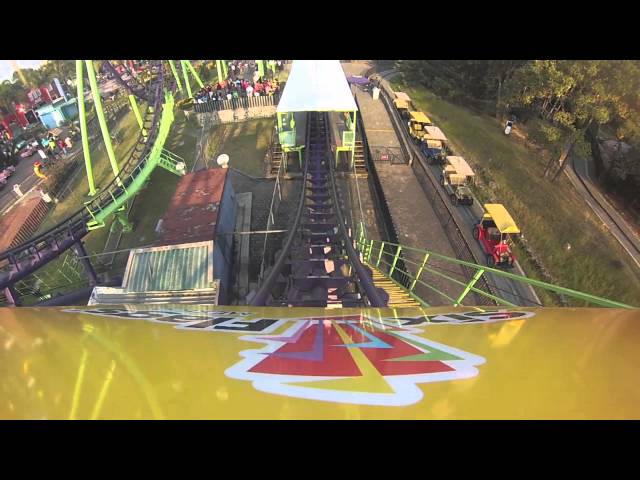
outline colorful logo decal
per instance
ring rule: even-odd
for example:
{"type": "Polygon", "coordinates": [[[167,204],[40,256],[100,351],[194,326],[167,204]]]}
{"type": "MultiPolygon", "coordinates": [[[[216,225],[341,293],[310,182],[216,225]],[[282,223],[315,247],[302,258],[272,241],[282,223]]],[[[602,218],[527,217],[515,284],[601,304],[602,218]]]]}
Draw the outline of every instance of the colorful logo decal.
{"type": "Polygon", "coordinates": [[[270,393],[315,400],[345,403],[390,406],[410,405],[421,400],[423,395],[417,384],[469,378],[478,375],[476,366],[486,362],[482,357],[414,335],[423,332],[415,328],[400,326],[389,326],[371,321],[359,316],[310,318],[296,321],[281,335],[244,335],[242,339],[266,344],[262,349],[245,350],[239,353],[245,359],[228,369],[226,375],[233,378],[252,381],[255,389],[270,393]]]}
{"type": "Polygon", "coordinates": [[[330,402],[388,406],[403,406],[419,402],[424,396],[418,384],[471,378],[479,374],[476,367],[486,362],[484,358],[422,337],[424,329],[442,324],[489,323],[532,317],[535,313],[506,310],[427,315],[412,317],[394,317],[372,318],[365,315],[337,316],[279,319],[255,318],[251,312],[219,311],[195,312],[166,309],[145,310],[110,308],[94,309],[70,309],[65,311],[113,317],[172,323],[179,329],[195,329],[206,331],[247,332],[240,339],[264,344],[262,348],[240,351],[242,360],[225,371],[228,377],[248,381],[259,391],[286,396],[330,402]]]}

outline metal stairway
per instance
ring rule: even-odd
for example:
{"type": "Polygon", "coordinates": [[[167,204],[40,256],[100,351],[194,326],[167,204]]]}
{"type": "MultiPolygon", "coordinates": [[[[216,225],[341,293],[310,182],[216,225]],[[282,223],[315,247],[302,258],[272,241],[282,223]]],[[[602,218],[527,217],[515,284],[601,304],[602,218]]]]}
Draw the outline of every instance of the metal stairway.
{"type": "Polygon", "coordinates": [[[388,306],[393,308],[414,307],[419,307],[422,305],[411,297],[408,292],[374,266],[369,264],[367,264],[372,271],[374,284],[378,287],[384,289],[389,296],[388,306]]]}
{"type": "Polygon", "coordinates": [[[362,140],[356,140],[354,146],[354,154],[355,174],[357,178],[368,178],[368,173],[365,161],[364,152],[364,148],[362,140]]]}
{"type": "Polygon", "coordinates": [[[283,161],[286,154],[282,149],[278,136],[277,132],[274,132],[272,142],[270,156],[271,163],[270,170],[270,175],[277,175],[279,171],[281,164],[283,161]]]}

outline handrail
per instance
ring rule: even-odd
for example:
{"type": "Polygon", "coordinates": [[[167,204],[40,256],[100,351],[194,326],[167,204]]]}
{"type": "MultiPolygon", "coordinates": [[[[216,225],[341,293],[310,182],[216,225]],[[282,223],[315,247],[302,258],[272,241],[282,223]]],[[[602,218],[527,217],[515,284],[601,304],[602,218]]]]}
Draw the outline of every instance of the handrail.
{"type": "MultiPolygon", "coordinates": [[[[400,247],[403,251],[411,251],[426,255],[430,258],[437,258],[443,261],[475,269],[477,273],[481,270],[483,274],[488,273],[534,286],[570,297],[602,306],[609,307],[631,309],[635,307],[626,304],[567,288],[558,286],[498,269],[480,265],[450,257],[428,250],[412,247],[391,242],[383,242],[379,240],[372,240],[361,237],[357,242],[361,251],[367,251],[370,259],[371,257],[372,246],[379,245],[376,251],[384,251],[384,246],[389,245],[396,247],[400,247]]],[[[473,291],[489,298],[500,298],[495,296],[474,287],[476,281],[480,278],[476,278],[468,283],[469,291],[473,291]]],[[[415,276],[419,279],[419,275],[415,276]]],[[[503,301],[509,304],[510,302],[503,301]]]]}
{"type": "Polygon", "coordinates": [[[253,97],[241,96],[236,98],[219,100],[210,100],[200,103],[194,102],[193,105],[195,113],[209,113],[234,110],[242,108],[245,109],[251,108],[276,107],[282,94],[278,93],[271,95],[262,95],[258,97],[252,96],[253,97]]]}

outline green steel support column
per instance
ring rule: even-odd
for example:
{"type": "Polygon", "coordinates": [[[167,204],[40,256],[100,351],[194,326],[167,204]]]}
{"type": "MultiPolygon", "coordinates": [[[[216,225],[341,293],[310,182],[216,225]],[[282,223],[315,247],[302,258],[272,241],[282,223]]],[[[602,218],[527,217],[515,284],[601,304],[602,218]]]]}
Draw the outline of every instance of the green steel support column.
{"type": "MultiPolygon", "coordinates": [[[[92,92],[97,115],[99,122],[105,146],[114,175],[117,177],[120,171],[113,148],[109,132],[102,105],[99,88],[97,82],[92,60],[85,60],[87,68],[88,76],[92,92]]],[[[118,179],[118,184],[121,185],[120,179],[118,179]]]]}
{"type": "Polygon", "coordinates": [[[394,271],[402,249],[402,247],[398,245],[391,268],[388,274],[390,278],[394,271]]]}
{"type": "Polygon", "coordinates": [[[129,220],[128,218],[126,209],[122,210],[124,211],[119,211],[115,212],[115,216],[116,220],[120,223],[123,232],[131,232],[133,229],[133,225],[129,220]]]}
{"type": "Polygon", "coordinates": [[[147,135],[144,128],[143,127],[143,120],[139,111],[136,100],[134,95],[130,94],[129,97],[130,103],[138,124],[144,136],[146,136],[147,135]]]}
{"type": "Polygon", "coordinates": [[[426,253],[422,263],[410,287],[409,291],[412,292],[423,271],[425,267],[429,257],[429,253],[426,253]]]}
{"type": "Polygon", "coordinates": [[[188,98],[193,98],[192,92],[187,72],[187,68],[184,60],[181,60],[181,66],[184,80],[186,87],[188,98]]]}
{"type": "Polygon", "coordinates": [[[180,80],[179,75],[176,69],[175,64],[173,60],[168,60],[172,73],[176,81],[177,87],[179,92],[182,92],[182,85],[180,80]]]}
{"type": "Polygon", "coordinates": [[[88,183],[89,183],[89,196],[94,196],[96,192],[93,176],[88,137],[84,96],[83,60],[76,60],[77,95],[82,144],[88,183]]]}
{"type": "Polygon", "coordinates": [[[264,77],[265,70],[264,65],[264,60],[256,60],[256,62],[258,66],[258,72],[260,77],[264,77]]]}
{"type": "Polygon", "coordinates": [[[471,280],[467,285],[461,294],[456,301],[454,305],[455,306],[459,306],[462,301],[471,289],[480,278],[484,272],[485,270],[481,267],[476,273],[471,280]]]}
{"type": "Polygon", "coordinates": [[[226,61],[222,60],[221,61],[221,62],[223,70],[223,78],[220,80],[226,80],[228,76],[228,66],[226,61]]]}
{"type": "Polygon", "coordinates": [[[381,245],[378,257],[376,264],[376,267],[379,267],[383,253],[384,253],[385,241],[381,242],[381,245]]]}
{"type": "Polygon", "coordinates": [[[223,80],[222,71],[221,60],[216,60],[217,79],[218,82],[220,82],[223,80]]]}
{"type": "Polygon", "coordinates": [[[200,88],[204,88],[204,84],[201,80],[197,72],[190,62],[191,61],[186,60],[185,63],[191,72],[194,77],[200,88]]]}

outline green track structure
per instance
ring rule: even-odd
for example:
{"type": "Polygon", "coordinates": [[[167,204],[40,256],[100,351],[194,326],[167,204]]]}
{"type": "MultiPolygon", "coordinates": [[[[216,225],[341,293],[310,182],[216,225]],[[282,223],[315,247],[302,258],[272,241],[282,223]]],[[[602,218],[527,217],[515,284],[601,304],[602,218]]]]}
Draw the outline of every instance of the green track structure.
{"type": "Polygon", "coordinates": [[[390,242],[366,238],[365,231],[361,223],[358,233],[356,242],[362,258],[367,265],[380,271],[414,299],[426,307],[430,306],[426,301],[418,296],[414,291],[417,285],[421,285],[437,294],[446,300],[448,304],[455,306],[463,306],[463,302],[469,293],[473,292],[491,300],[500,305],[515,307],[519,306],[479,288],[475,285],[485,273],[489,273],[577,300],[601,307],[622,308],[630,309],[634,307],[615,301],[547,283],[505,271],[460,260],[442,255],[432,251],[405,246],[390,242]],[[440,263],[465,267],[473,271],[470,280],[465,283],[433,267],[428,262],[433,259],[438,259],[440,263]],[[426,272],[438,276],[460,287],[460,292],[455,298],[450,296],[423,280],[422,275],[426,272]],[[422,256],[422,260],[418,262],[411,260],[401,253],[411,252],[422,256]],[[403,273],[404,278],[409,280],[409,286],[403,285],[393,277],[403,273]],[[407,267],[405,271],[398,268],[398,262],[401,257],[407,267]]]}
{"type": "MultiPolygon", "coordinates": [[[[164,149],[164,145],[174,119],[173,111],[175,102],[174,95],[165,91],[165,99],[163,104],[158,133],[150,152],[133,171],[125,174],[120,172],[111,142],[107,124],[102,108],[102,103],[91,60],[85,60],[86,67],[103,138],[117,183],[122,188],[115,194],[109,191],[112,201],[96,209],[95,204],[92,200],[87,201],[84,206],[89,213],[92,220],[87,223],[87,229],[92,230],[104,227],[109,216],[114,215],[129,231],[131,227],[126,218],[126,202],[133,198],[144,185],[155,168],[159,166],[177,175],[185,175],[185,163],[181,158],[164,149]]],[[[92,197],[98,193],[93,181],[93,175],[87,135],[83,93],[79,93],[82,97],[80,103],[83,149],[85,153],[85,163],[90,190],[88,194],[92,197]]],[[[187,96],[192,97],[189,73],[201,89],[204,85],[196,70],[188,60],[179,60],[187,96]]],[[[144,136],[148,135],[143,126],[143,121],[135,97],[129,94],[132,109],[144,136]]],[[[167,61],[180,93],[184,91],[174,60],[167,61]]],[[[83,61],[77,61],[77,71],[79,90],[83,84],[83,61]]],[[[217,60],[217,65],[224,63],[217,60]]]]}
{"type": "Polygon", "coordinates": [[[157,137],[151,150],[144,161],[140,162],[136,168],[124,178],[120,178],[122,190],[119,196],[112,195],[113,201],[103,208],[96,210],[90,209],[91,202],[86,202],[85,207],[93,219],[87,223],[88,230],[92,230],[103,227],[108,217],[122,210],[128,200],[135,196],[144,185],[155,168],[159,166],[177,175],[185,174],[184,164],[180,158],[163,149],[174,119],[174,97],[170,92],[166,92],[162,110],[158,133],[157,137]]]}

